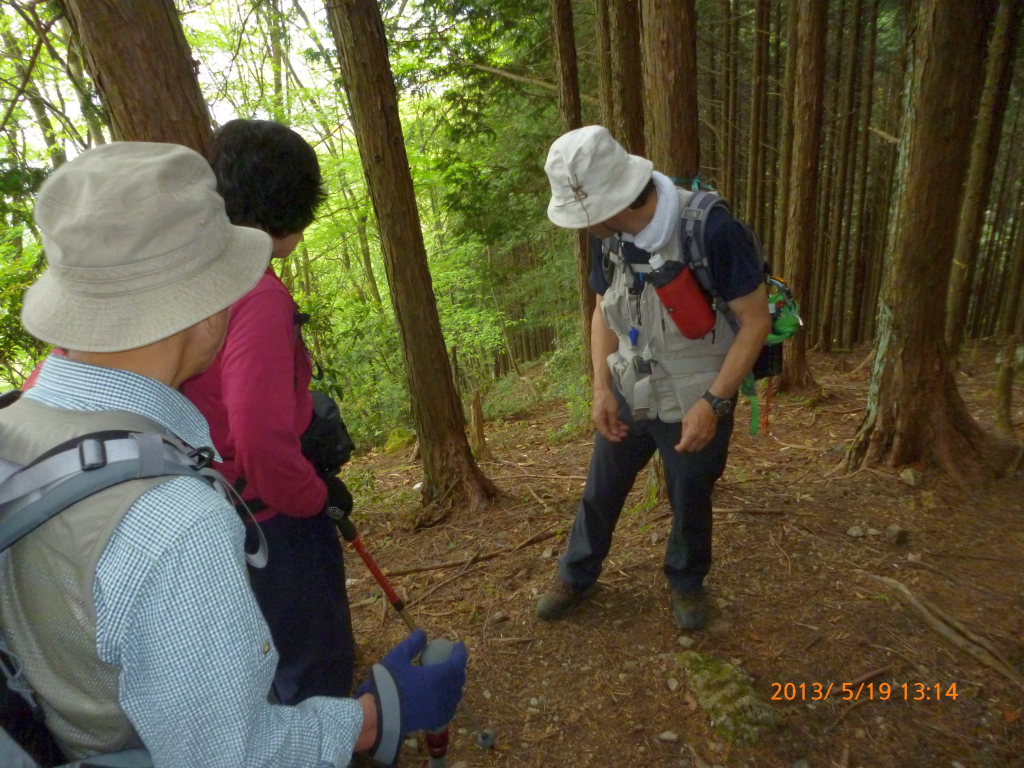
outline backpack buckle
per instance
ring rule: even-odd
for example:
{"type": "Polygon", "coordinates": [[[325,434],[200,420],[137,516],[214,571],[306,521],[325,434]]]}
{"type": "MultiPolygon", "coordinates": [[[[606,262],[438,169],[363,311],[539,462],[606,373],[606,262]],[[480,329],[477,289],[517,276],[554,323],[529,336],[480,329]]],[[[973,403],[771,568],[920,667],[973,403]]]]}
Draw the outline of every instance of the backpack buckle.
{"type": "Polygon", "coordinates": [[[94,438],[89,438],[81,441],[78,445],[78,452],[81,467],[83,471],[88,471],[98,469],[107,465],[107,456],[103,442],[94,438]]]}

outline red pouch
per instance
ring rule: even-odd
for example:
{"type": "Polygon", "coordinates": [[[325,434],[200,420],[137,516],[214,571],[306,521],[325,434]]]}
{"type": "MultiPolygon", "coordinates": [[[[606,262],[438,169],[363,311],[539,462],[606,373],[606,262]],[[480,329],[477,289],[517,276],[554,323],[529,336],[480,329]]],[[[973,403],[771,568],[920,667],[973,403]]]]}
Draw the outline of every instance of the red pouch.
{"type": "Polygon", "coordinates": [[[669,315],[684,337],[693,340],[700,339],[712,331],[716,323],[716,316],[691,269],[687,266],[665,286],[655,289],[658,296],[669,315]]]}

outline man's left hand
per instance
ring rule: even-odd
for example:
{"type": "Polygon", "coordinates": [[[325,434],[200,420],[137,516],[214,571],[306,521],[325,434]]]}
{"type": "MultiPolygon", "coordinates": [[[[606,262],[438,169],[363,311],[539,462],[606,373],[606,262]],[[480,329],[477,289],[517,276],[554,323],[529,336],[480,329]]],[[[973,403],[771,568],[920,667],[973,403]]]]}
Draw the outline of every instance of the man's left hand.
{"type": "Polygon", "coordinates": [[[717,431],[718,419],[711,405],[705,399],[699,399],[684,415],[681,425],[681,439],[674,449],[678,452],[696,452],[702,450],[714,437],[717,431]]]}

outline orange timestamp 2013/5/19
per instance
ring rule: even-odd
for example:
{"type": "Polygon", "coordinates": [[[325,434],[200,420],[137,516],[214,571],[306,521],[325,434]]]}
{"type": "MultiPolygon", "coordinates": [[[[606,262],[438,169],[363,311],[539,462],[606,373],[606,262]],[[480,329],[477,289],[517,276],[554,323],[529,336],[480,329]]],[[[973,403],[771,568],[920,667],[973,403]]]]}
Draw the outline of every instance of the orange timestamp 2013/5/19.
{"type": "Polygon", "coordinates": [[[920,682],[908,682],[900,685],[865,683],[772,683],[772,701],[827,701],[830,697],[843,701],[856,701],[862,699],[886,701],[892,698],[907,701],[937,702],[946,699],[955,700],[958,696],[955,682],[945,685],[940,683],[928,684],[920,682]]]}

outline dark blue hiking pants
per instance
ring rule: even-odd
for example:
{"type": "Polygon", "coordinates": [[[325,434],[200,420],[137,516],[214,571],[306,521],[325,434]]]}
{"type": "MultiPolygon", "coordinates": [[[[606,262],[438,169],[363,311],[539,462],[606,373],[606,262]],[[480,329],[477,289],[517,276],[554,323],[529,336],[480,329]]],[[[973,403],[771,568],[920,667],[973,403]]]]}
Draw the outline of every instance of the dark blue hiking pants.
{"type": "MultiPolygon", "coordinates": [[[[333,522],[323,514],[301,519],[280,514],[260,524],[267,542],[268,562],[264,569],[249,568],[251,587],[269,628],[280,658],[274,680],[274,690],[281,703],[293,705],[313,696],[347,697],[351,695],[355,649],[345,579],[344,563],[336,528],[333,522]]],[[[257,544],[251,522],[247,526],[247,550],[252,552],[257,544]]]]}
{"type": "Polygon", "coordinates": [[[681,435],[681,422],[668,423],[655,419],[635,423],[623,398],[616,392],[619,403],[618,418],[629,425],[629,433],[623,441],[615,444],[597,432],[589,471],[566,551],[559,560],[559,578],[578,589],[597,581],[611,545],[613,533],[627,496],[637,476],[658,449],[662,457],[673,515],[672,528],[667,541],[664,571],[671,587],[683,593],[699,589],[712,564],[712,517],[711,496],[714,485],[724,471],[733,424],[733,413],[720,418],[716,435],[703,450],[693,453],[680,453],[673,450],[681,435]]]}

